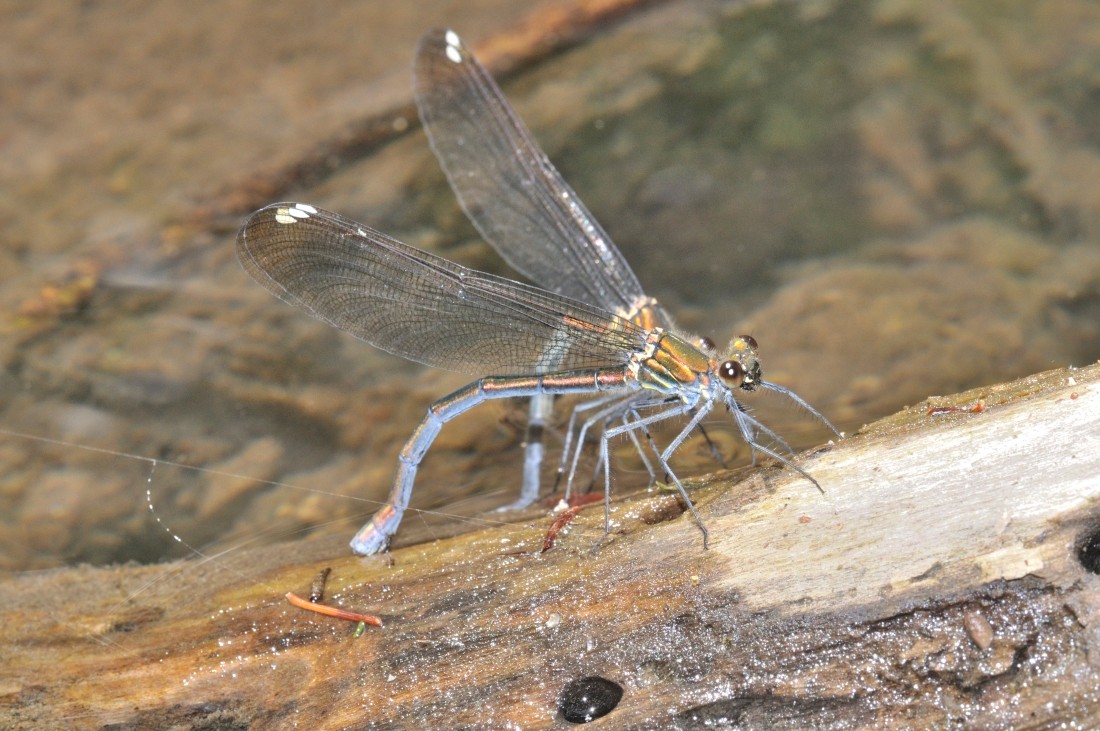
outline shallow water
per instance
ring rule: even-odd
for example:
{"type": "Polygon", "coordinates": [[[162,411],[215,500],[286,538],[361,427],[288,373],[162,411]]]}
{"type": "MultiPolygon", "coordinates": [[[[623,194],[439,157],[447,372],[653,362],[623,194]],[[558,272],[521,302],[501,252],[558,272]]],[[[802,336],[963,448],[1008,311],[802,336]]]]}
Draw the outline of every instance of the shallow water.
{"type": "MultiPolygon", "coordinates": [[[[411,19],[337,18],[301,34],[227,32],[259,10],[242,2],[234,15],[172,23],[146,16],[165,36],[150,36],[140,17],[123,26],[95,16],[70,25],[29,13],[13,22],[15,47],[44,49],[15,67],[2,173],[5,189],[0,368],[0,554],[7,570],[158,558],[182,550],[148,515],[146,488],[163,520],[192,544],[352,533],[386,494],[397,451],[431,401],[466,383],[471,377],[430,371],[375,351],[282,304],[246,278],[233,257],[233,236],[242,215],[205,215],[226,197],[246,198],[268,181],[270,198],[308,200],[480,269],[507,270],[464,220],[420,132],[413,130],[365,156],[343,154],[308,184],[281,190],[271,174],[372,116],[410,100],[408,70],[419,31],[411,19]],[[366,35],[385,45],[353,53],[366,35]],[[233,61],[210,51],[235,43],[233,61]]],[[[643,283],[688,330],[721,341],[745,331],[759,340],[768,379],[790,386],[846,430],[919,399],[1100,357],[1100,134],[1095,5],[1082,1],[1022,5],[1013,15],[990,3],[882,2],[735,5],[692,1],[643,11],[508,78],[503,88],[556,164],[622,249],[643,283]]],[[[518,483],[524,406],[495,403],[447,426],[423,467],[413,505],[469,513],[510,501],[518,483]]],[[[765,422],[803,447],[824,439],[806,416],[763,397],[749,401],[765,422]]],[[[715,469],[703,444],[690,443],[676,458],[682,476],[715,469]]],[[[733,435],[715,427],[714,439],[733,462],[749,455],[733,435]]],[[[459,28],[474,46],[504,21],[486,19],[459,28]]],[[[618,484],[644,487],[644,476],[626,454],[618,484]]],[[[449,518],[413,519],[431,536],[449,518]]]]}

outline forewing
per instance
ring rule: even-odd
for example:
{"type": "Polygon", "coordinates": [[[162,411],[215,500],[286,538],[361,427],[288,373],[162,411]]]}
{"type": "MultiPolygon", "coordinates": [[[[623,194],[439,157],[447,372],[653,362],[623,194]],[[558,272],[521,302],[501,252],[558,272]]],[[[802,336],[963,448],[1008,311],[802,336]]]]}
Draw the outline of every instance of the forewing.
{"type": "Polygon", "coordinates": [[[256,211],[245,223],[237,236],[238,255],[246,271],[276,296],[385,351],[431,366],[479,375],[527,374],[552,371],[626,366],[632,352],[644,346],[645,333],[630,322],[598,308],[524,284],[472,270],[407,245],[340,215],[299,203],[277,203],[256,211]]]}

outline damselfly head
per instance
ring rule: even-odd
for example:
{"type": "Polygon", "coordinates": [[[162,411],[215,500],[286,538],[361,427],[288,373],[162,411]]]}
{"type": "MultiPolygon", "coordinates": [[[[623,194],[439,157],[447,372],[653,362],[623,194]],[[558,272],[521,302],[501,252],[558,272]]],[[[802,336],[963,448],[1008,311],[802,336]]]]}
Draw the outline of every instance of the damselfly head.
{"type": "Polygon", "coordinates": [[[746,391],[753,391],[760,382],[762,373],[760,363],[756,353],[757,343],[751,335],[742,335],[733,339],[730,345],[728,358],[718,366],[717,373],[724,383],[731,388],[740,388],[746,391]]]}

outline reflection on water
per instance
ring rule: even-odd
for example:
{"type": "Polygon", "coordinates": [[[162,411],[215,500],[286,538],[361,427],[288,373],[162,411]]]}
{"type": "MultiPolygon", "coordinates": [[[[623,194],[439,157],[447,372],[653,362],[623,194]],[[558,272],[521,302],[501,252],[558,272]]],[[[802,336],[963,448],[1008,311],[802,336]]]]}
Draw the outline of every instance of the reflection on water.
{"type": "MultiPolygon", "coordinates": [[[[792,387],[845,429],[932,394],[945,393],[1100,356],[1100,212],[1099,113],[1089,59],[1097,53],[1085,1],[1023,7],[1016,16],[986,12],[983,2],[959,6],[896,2],[819,3],[732,8],[700,2],[650,10],[542,63],[504,84],[508,95],[565,176],[616,240],[647,290],[664,302],[685,329],[722,341],[743,331],[756,336],[769,379],[792,387]]],[[[31,216],[10,216],[4,266],[20,274],[0,281],[4,304],[0,428],[206,469],[158,466],[150,483],[158,512],[195,545],[232,535],[281,538],[315,525],[322,534],[348,534],[387,492],[397,451],[428,403],[470,379],[426,370],[378,353],[284,306],[247,281],[231,255],[236,219],[160,227],[131,213],[142,192],[119,182],[128,169],[117,160],[115,199],[99,201],[94,225],[81,219],[48,230],[84,236],[74,243],[38,236],[31,216]]],[[[173,550],[171,538],[152,527],[144,501],[150,462],[5,435],[0,436],[0,538],[7,569],[155,558],[173,550]]],[[[413,131],[363,159],[344,162],[313,187],[291,193],[468,264],[505,271],[464,221],[420,133],[413,131]]],[[[422,468],[414,504],[468,513],[509,501],[519,481],[523,409],[500,404],[473,412],[445,429],[422,468]]],[[[763,420],[804,447],[824,436],[797,432],[805,417],[779,403],[763,420]]],[[[677,456],[681,476],[714,468],[704,445],[692,443],[677,456]]],[[[711,435],[728,456],[748,458],[734,436],[716,427],[711,435]]],[[[240,92],[279,98],[241,70],[240,92]]],[[[626,455],[619,485],[646,482],[626,455]]],[[[331,112],[354,119],[359,110],[332,101],[331,112]]],[[[179,73],[203,67],[204,59],[189,57],[179,73]]],[[[332,59],[330,42],[306,52],[332,59]]],[[[76,164],[69,196],[85,182],[76,164]]],[[[220,150],[195,149],[189,156],[217,156],[220,150]]],[[[412,62],[412,44],[393,68],[412,62]]],[[[220,144],[234,145],[230,124],[220,144]]]]}

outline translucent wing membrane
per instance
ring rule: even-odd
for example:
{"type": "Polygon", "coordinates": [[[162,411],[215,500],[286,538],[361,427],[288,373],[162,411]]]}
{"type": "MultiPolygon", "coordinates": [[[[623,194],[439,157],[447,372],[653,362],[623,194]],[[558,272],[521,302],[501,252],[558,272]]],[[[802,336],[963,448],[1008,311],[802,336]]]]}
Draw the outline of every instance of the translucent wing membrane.
{"type": "Polygon", "coordinates": [[[474,374],[521,374],[626,366],[632,353],[644,346],[645,331],[626,320],[601,309],[527,285],[472,270],[404,244],[342,216],[303,204],[279,203],[260,209],[248,219],[237,237],[238,255],[246,270],[276,296],[387,352],[431,366],[474,374]]]}
{"type": "Polygon", "coordinates": [[[434,151],[464,210],[484,238],[491,243],[509,264],[545,289],[616,312],[629,312],[644,294],[636,277],[618,249],[546,157],[486,71],[452,31],[429,32],[420,43],[415,66],[415,91],[419,111],[434,151]]]}

